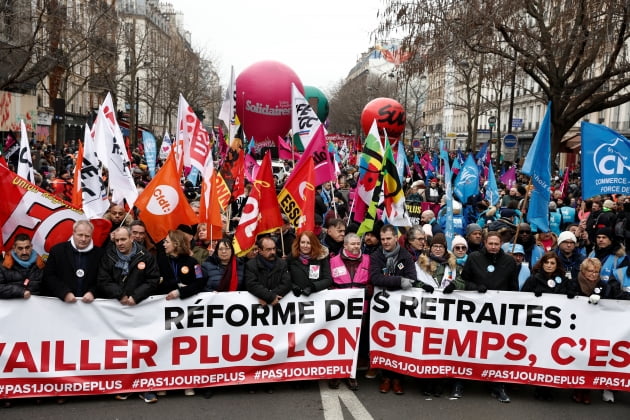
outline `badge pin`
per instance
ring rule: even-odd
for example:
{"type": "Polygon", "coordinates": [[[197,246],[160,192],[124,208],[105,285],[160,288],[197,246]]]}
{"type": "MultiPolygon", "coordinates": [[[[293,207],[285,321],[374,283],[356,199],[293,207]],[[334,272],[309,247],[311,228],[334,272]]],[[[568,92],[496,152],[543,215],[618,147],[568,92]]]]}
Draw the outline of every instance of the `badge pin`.
{"type": "Polygon", "coordinates": [[[139,262],[137,266],[138,269],[141,270],[145,269],[146,265],[145,262],[139,262]]]}
{"type": "Polygon", "coordinates": [[[77,269],[76,272],[76,276],[80,278],[84,277],[85,273],[86,272],[82,269],[77,269]]]}
{"type": "Polygon", "coordinates": [[[487,267],[487,271],[491,273],[492,273],[496,270],[495,269],[494,265],[490,265],[487,267]]]}
{"type": "Polygon", "coordinates": [[[189,268],[186,266],[182,266],[180,270],[183,275],[184,273],[184,275],[189,273],[189,268]]]}

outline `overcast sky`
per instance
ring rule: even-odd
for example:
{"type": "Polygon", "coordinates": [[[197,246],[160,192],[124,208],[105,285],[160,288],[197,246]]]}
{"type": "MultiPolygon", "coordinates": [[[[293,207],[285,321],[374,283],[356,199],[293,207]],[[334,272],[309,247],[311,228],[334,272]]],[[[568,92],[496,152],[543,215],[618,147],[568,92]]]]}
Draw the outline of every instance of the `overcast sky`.
{"type": "Polygon", "coordinates": [[[193,46],[200,49],[219,62],[219,72],[224,87],[229,77],[230,66],[234,65],[235,77],[251,64],[266,60],[274,60],[285,64],[295,71],[304,85],[319,87],[326,93],[340,80],[344,78],[355,64],[359,56],[375,43],[370,34],[378,24],[377,10],[384,8],[383,0],[320,0],[312,2],[291,0],[216,0],[208,1],[186,0],[165,0],[184,13],[184,27],[191,32],[193,46]]]}

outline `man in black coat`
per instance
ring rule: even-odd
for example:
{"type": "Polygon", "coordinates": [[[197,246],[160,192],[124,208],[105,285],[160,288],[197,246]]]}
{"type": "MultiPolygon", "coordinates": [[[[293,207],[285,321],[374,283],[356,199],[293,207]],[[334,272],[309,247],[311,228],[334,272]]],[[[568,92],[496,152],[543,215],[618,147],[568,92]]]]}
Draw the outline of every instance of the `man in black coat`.
{"type": "Polygon", "coordinates": [[[21,233],[15,236],[14,244],[11,250],[7,252],[0,268],[0,299],[22,298],[27,299],[32,295],[39,295],[43,276],[44,263],[42,259],[33,249],[30,237],[26,234],[21,233]]]}
{"type": "Polygon", "coordinates": [[[258,240],[259,255],[247,262],[245,266],[244,280],[248,291],[260,300],[261,305],[276,305],[291,289],[292,284],[286,261],[280,258],[277,258],[275,241],[269,237],[263,237],[258,240]]]}
{"type": "Polygon", "coordinates": [[[160,277],[159,270],[155,258],[141,246],[135,243],[131,236],[130,229],[126,227],[120,227],[113,231],[114,246],[107,249],[99,267],[97,278],[97,297],[109,299],[118,299],[121,304],[132,306],[156,293],[160,277]]]}
{"type": "MultiPolygon", "coordinates": [[[[488,290],[518,291],[518,271],[516,262],[514,258],[504,252],[501,248],[501,236],[499,232],[495,231],[489,231],[486,237],[483,250],[472,252],[468,257],[462,271],[462,278],[465,282],[467,290],[476,290],[481,293],[485,293],[488,290]]],[[[510,399],[505,390],[504,384],[496,382],[492,386],[492,395],[500,402],[505,403],[509,403],[510,399]]]]}
{"type": "Polygon", "coordinates": [[[43,287],[47,295],[57,297],[67,303],[72,303],[79,299],[86,304],[94,300],[96,293],[96,281],[99,263],[103,255],[103,250],[93,244],[92,235],[95,228],[89,220],[80,220],[74,223],[72,236],[69,241],[63,242],[56,245],[51,249],[44,271],[43,287]]]}

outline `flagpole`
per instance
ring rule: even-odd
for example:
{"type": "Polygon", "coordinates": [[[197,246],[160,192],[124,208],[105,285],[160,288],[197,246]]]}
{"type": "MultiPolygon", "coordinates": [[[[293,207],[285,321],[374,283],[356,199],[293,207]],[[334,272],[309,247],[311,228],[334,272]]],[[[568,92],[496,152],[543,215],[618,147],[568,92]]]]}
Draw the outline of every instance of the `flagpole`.
{"type": "Polygon", "coordinates": [[[331,198],[333,210],[334,210],[335,218],[338,218],[338,215],[336,205],[334,198],[335,198],[334,191],[335,191],[333,182],[332,181],[330,182],[331,186],[331,198]]]}
{"type": "MultiPolygon", "coordinates": [[[[512,243],[512,247],[511,251],[513,254],[518,237],[520,231],[521,223],[525,222],[525,214],[524,214],[522,209],[521,208],[521,213],[523,217],[522,221],[517,226],[516,232],[514,236],[514,239],[512,243]]],[[[533,184],[531,179],[530,177],[529,185],[528,183],[526,195],[523,202],[523,208],[527,208],[531,190],[532,190],[533,184]]]]}
{"type": "Polygon", "coordinates": [[[349,226],[350,221],[353,219],[352,214],[354,207],[356,199],[356,190],[355,193],[355,197],[353,198],[351,206],[349,210],[348,218],[347,222],[346,227],[349,226]]]}

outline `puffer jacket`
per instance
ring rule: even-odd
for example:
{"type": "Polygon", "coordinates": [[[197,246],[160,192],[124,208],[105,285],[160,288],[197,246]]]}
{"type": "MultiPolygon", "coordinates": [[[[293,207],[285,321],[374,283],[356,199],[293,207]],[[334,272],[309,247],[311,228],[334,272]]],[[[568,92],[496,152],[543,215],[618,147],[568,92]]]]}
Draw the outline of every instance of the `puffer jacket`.
{"type": "Polygon", "coordinates": [[[11,253],[8,251],[0,268],[0,298],[4,299],[19,298],[23,298],[25,290],[29,290],[34,295],[39,295],[43,276],[43,271],[45,264],[41,257],[38,255],[35,261],[28,269],[23,267],[15,261],[11,253]],[[27,278],[29,280],[27,285],[24,284],[27,278]]]}

